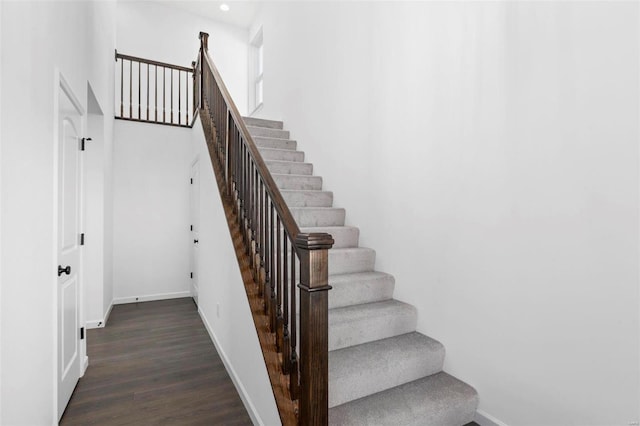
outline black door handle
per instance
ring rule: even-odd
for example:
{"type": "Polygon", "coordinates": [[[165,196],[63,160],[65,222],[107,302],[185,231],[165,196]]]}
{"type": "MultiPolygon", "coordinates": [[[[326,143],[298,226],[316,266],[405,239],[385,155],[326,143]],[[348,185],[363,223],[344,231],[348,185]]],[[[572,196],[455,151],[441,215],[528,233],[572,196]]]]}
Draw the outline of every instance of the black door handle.
{"type": "Polygon", "coordinates": [[[64,269],[60,264],[58,267],[58,276],[61,276],[63,273],[67,273],[65,274],[70,275],[71,271],[71,267],[70,266],[66,266],[64,269]]]}
{"type": "Polygon", "coordinates": [[[194,244],[198,244],[200,242],[196,239],[194,239],[194,244]]]}

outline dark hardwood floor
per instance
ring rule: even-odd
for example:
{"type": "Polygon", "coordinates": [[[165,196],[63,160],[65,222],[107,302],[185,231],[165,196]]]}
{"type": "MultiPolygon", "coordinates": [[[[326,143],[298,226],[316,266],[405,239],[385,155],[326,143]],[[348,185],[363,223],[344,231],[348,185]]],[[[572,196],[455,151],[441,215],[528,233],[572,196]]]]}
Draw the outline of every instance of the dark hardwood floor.
{"type": "Polygon", "coordinates": [[[61,421],[60,425],[251,425],[250,419],[231,380],[204,327],[191,298],[114,306],[106,328],[87,331],[89,367],[77,386],[61,421]]]}

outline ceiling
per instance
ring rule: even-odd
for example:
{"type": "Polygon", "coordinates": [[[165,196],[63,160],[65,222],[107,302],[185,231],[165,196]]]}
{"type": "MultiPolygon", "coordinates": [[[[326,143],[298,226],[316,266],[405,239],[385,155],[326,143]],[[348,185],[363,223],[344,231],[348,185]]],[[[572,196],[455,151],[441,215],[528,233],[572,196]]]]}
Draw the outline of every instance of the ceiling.
{"type": "Polygon", "coordinates": [[[252,23],[257,11],[259,2],[255,1],[230,0],[224,1],[199,0],[157,0],[158,2],[169,6],[174,7],[227,24],[248,28],[252,23]],[[220,9],[220,4],[226,3],[229,7],[229,11],[225,12],[220,9]]]}

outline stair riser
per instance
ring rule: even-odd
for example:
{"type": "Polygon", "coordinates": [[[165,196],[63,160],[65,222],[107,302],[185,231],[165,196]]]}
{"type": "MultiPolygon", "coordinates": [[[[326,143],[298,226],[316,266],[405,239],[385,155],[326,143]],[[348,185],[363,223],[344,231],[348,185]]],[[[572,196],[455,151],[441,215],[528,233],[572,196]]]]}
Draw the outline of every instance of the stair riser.
{"type": "Polygon", "coordinates": [[[329,309],[360,304],[377,302],[392,299],[395,284],[392,276],[386,275],[381,276],[374,278],[349,282],[342,282],[338,283],[332,282],[332,276],[329,277],[329,284],[333,287],[329,294],[329,309]]]}
{"type": "Polygon", "coordinates": [[[291,212],[299,227],[337,226],[344,226],[345,214],[344,209],[324,209],[318,210],[311,208],[312,209],[290,208],[291,212]]]}
{"type": "Polygon", "coordinates": [[[394,310],[388,315],[377,317],[368,317],[356,319],[349,321],[337,321],[335,316],[330,310],[329,317],[329,350],[335,350],[408,333],[415,331],[417,320],[415,308],[400,311],[394,310]]]}
{"type": "Polygon", "coordinates": [[[263,149],[259,149],[264,160],[290,161],[297,162],[304,162],[304,153],[299,151],[285,150],[272,150],[264,148],[263,149]]]}
{"type": "Polygon", "coordinates": [[[260,127],[248,126],[249,131],[252,136],[261,137],[259,136],[266,137],[285,139],[289,139],[290,135],[289,131],[268,128],[264,127],[260,127]]]}
{"type": "Polygon", "coordinates": [[[375,261],[375,251],[366,249],[347,252],[332,250],[329,251],[329,274],[332,275],[345,274],[370,271],[374,271],[375,261]]]}
{"type": "Polygon", "coordinates": [[[254,137],[253,139],[256,144],[259,148],[268,148],[288,150],[296,150],[297,146],[297,142],[292,140],[282,139],[278,139],[258,137],[254,137]]]}
{"type": "Polygon", "coordinates": [[[331,207],[333,203],[333,195],[331,192],[317,191],[282,191],[283,198],[289,207],[331,207]]]}
{"type": "Polygon", "coordinates": [[[322,190],[322,178],[318,176],[309,176],[287,175],[273,175],[274,180],[280,189],[287,190],[322,190]]]}
{"type": "Polygon", "coordinates": [[[268,120],[249,117],[243,117],[244,122],[247,126],[258,127],[264,127],[274,129],[278,129],[283,130],[283,122],[281,121],[268,120]]]}
{"type": "Polygon", "coordinates": [[[283,174],[306,175],[312,175],[313,171],[313,165],[309,163],[291,162],[284,162],[266,161],[267,166],[272,174],[283,174]]]}

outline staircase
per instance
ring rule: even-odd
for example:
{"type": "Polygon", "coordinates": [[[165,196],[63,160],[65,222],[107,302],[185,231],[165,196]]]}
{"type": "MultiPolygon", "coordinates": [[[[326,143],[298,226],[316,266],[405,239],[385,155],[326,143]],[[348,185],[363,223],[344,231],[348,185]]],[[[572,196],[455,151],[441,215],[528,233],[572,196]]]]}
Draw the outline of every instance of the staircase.
{"type": "Polygon", "coordinates": [[[329,253],[329,283],[333,288],[329,294],[329,425],[465,425],[473,420],[479,398],[473,388],[442,371],[445,351],[441,343],[415,331],[418,314],[413,306],[393,299],[394,276],[375,270],[375,251],[369,248],[359,247],[359,228],[345,225],[345,209],[333,207],[333,193],[322,189],[322,177],[313,175],[313,165],[305,162],[304,153],[297,150],[297,142],[291,139],[282,122],[245,117],[245,123],[301,231],[307,233],[327,233],[332,235],[335,242],[329,253]]]}

